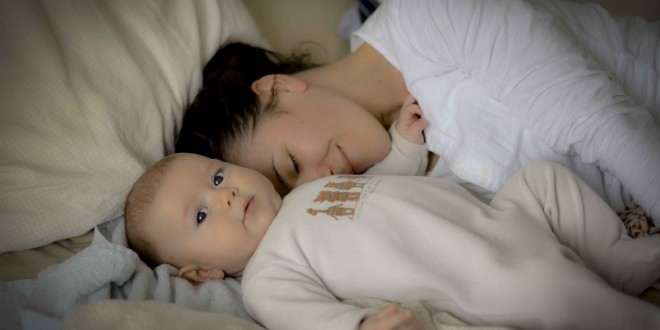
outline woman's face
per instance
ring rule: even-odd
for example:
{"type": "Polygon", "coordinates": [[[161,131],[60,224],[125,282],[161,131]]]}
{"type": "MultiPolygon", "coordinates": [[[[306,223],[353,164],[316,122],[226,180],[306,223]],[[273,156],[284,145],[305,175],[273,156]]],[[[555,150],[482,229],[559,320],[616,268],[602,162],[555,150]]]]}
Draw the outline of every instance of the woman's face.
{"type": "Polygon", "coordinates": [[[310,87],[302,93],[279,93],[277,97],[278,102],[272,113],[263,118],[252,134],[235,143],[229,151],[229,161],[259,171],[271,180],[280,194],[286,194],[293,188],[316,179],[334,174],[360,174],[387,155],[391,147],[391,139],[382,124],[369,112],[330,90],[319,87],[310,87]]]}

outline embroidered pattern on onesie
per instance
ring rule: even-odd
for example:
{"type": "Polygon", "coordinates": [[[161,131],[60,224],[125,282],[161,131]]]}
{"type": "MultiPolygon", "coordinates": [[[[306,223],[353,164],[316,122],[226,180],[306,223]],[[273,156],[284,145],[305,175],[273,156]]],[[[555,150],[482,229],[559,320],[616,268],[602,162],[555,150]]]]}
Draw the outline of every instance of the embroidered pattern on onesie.
{"type": "Polygon", "coordinates": [[[306,212],[314,216],[328,216],[337,221],[341,219],[352,220],[356,212],[356,208],[361,199],[364,195],[365,186],[370,180],[372,176],[356,175],[342,175],[332,177],[330,181],[324,185],[323,190],[319,191],[314,200],[313,199],[314,207],[308,208],[306,212]],[[329,206],[328,203],[336,203],[329,206]]]}

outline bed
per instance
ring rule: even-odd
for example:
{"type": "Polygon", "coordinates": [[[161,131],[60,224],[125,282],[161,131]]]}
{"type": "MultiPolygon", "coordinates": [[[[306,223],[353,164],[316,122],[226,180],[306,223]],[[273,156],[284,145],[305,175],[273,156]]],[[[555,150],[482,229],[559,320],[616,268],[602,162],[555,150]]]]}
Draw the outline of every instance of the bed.
{"type": "MultiPolygon", "coordinates": [[[[151,164],[172,151],[184,108],[200,87],[202,67],[220,45],[230,41],[241,41],[286,52],[307,41],[316,62],[332,62],[348,53],[348,43],[336,30],[341,17],[355,4],[352,0],[329,1],[207,0],[186,1],[164,0],[121,1],[103,0],[5,0],[0,2],[0,66],[3,78],[0,100],[0,282],[0,329],[29,328],[192,328],[222,324],[225,329],[260,329],[241,305],[239,280],[229,279],[194,287],[177,277],[173,268],[163,264],[152,271],[126,248],[122,214],[123,199],[135,179],[151,164]]],[[[649,20],[660,20],[660,2],[649,1],[602,0],[601,4],[618,15],[637,14],[649,20]]],[[[448,314],[430,312],[421,302],[406,302],[426,328],[452,329],[470,327],[448,314]]],[[[650,290],[643,298],[660,305],[660,290],[650,290]]],[[[385,302],[367,299],[351,302],[362,306],[379,307],[385,302]]]]}

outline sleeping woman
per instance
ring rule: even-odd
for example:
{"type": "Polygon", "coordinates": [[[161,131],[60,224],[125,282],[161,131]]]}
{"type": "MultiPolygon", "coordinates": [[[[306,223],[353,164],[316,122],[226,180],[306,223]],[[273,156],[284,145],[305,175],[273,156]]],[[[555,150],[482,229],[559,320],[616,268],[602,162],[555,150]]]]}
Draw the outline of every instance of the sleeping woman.
{"type": "Polygon", "coordinates": [[[234,43],[221,48],[205,69],[203,87],[186,113],[177,144],[177,151],[197,152],[258,170],[269,178],[282,195],[297,186],[328,174],[362,173],[387,156],[392,144],[386,129],[397,119],[409,93],[413,95],[428,122],[424,135],[430,155],[426,175],[446,178],[462,184],[483,199],[490,199],[512,175],[531,162],[545,160],[560,163],[577,173],[619,213],[632,199],[660,222],[660,88],[658,48],[660,25],[633,18],[616,20],[600,7],[557,1],[487,0],[392,0],[384,2],[351,38],[352,53],[340,61],[320,66],[308,66],[301,57],[286,58],[259,48],[234,43]]]}

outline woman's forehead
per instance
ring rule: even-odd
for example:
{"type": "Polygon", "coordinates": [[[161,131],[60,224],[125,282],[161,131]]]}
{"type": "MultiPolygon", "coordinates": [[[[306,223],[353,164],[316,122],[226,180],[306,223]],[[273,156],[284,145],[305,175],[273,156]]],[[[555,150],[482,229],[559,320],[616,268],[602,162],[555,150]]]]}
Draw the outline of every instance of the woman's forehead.
{"type": "Polygon", "coordinates": [[[270,129],[261,129],[255,128],[252,132],[244,134],[240,137],[237,137],[233,143],[226,148],[226,157],[225,161],[241,166],[256,169],[255,165],[263,162],[267,154],[272,154],[272,151],[279,142],[276,134],[267,134],[270,129]]]}

